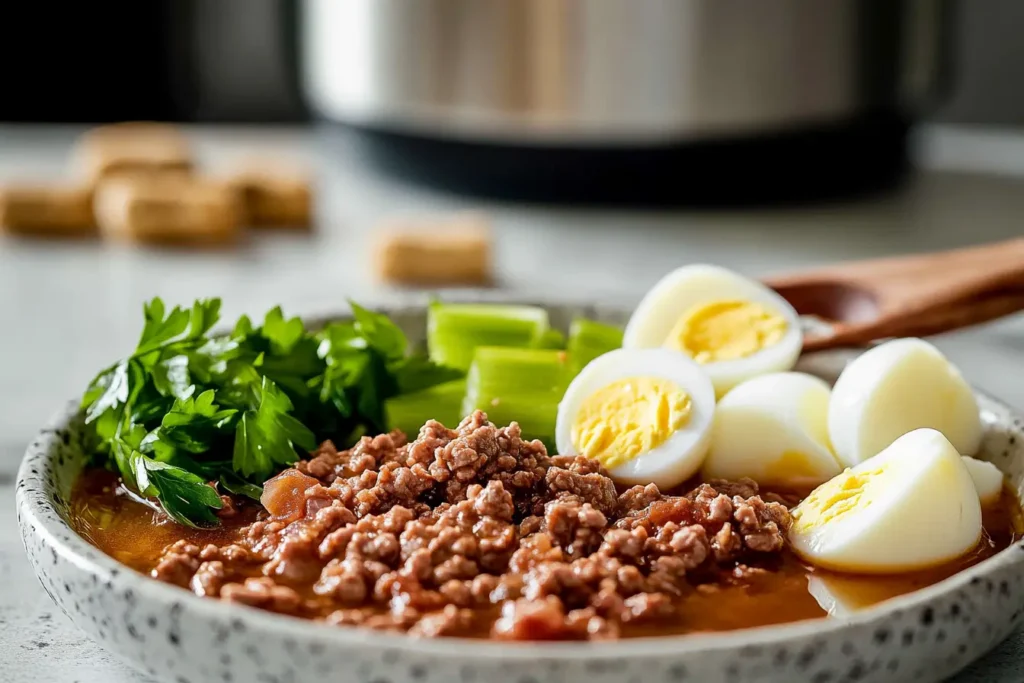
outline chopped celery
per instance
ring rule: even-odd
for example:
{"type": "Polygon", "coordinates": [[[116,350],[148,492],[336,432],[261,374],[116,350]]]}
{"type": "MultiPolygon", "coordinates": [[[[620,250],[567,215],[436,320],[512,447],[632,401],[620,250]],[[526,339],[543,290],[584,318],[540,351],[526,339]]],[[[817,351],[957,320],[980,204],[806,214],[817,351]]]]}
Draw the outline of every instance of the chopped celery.
{"type": "Polygon", "coordinates": [[[622,347],[623,333],[622,329],[613,326],[582,318],[577,318],[571,323],[567,348],[569,352],[574,372],[578,372],[593,359],[610,351],[622,347]]]}
{"type": "Polygon", "coordinates": [[[438,363],[464,370],[472,363],[474,350],[479,346],[536,347],[550,327],[546,310],[537,307],[490,304],[449,304],[434,302],[428,309],[427,336],[430,359],[438,363]]]}
{"type": "Polygon", "coordinates": [[[483,347],[477,349],[467,376],[467,386],[463,409],[465,415],[478,408],[488,413],[490,420],[496,424],[506,424],[513,421],[518,422],[526,438],[538,438],[549,444],[553,443],[558,404],[562,397],[571,375],[566,352],[557,350],[498,348],[483,347]]]}
{"type": "Polygon", "coordinates": [[[400,429],[411,439],[415,438],[423,424],[432,418],[453,429],[463,417],[462,407],[463,399],[466,392],[466,380],[459,379],[430,387],[426,389],[389,398],[384,401],[384,409],[389,429],[400,429]]]}
{"type": "Polygon", "coordinates": [[[515,393],[545,391],[564,391],[570,377],[566,351],[538,349],[519,349],[503,347],[482,347],[477,349],[467,376],[467,392],[482,389],[495,395],[499,392],[515,393]]]}
{"type": "Polygon", "coordinates": [[[473,408],[485,411],[490,421],[496,425],[505,426],[515,421],[519,424],[524,439],[539,439],[553,452],[555,444],[555,431],[558,408],[561,396],[553,393],[543,394],[525,393],[521,394],[507,394],[488,400],[479,400],[473,408]]]}
{"type": "Polygon", "coordinates": [[[541,336],[535,344],[536,348],[545,349],[566,349],[566,338],[564,334],[558,330],[553,328],[548,328],[541,336]]]}

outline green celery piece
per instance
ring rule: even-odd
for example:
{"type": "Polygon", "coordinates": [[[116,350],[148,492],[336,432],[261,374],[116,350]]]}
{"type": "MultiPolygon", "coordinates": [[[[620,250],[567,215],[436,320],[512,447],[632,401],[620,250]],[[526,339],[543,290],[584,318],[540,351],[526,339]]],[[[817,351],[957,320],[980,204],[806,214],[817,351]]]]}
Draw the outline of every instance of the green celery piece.
{"type": "Polygon", "coordinates": [[[423,425],[430,419],[434,419],[452,429],[461,421],[463,400],[466,390],[466,380],[458,379],[415,392],[395,396],[384,401],[384,410],[389,430],[398,429],[404,432],[410,439],[414,439],[423,425]]]}
{"type": "Polygon", "coordinates": [[[554,392],[540,393],[503,394],[499,397],[490,398],[485,395],[479,395],[472,399],[468,395],[463,404],[463,413],[468,414],[477,408],[486,412],[489,420],[496,425],[504,426],[514,422],[519,423],[524,439],[540,439],[553,453],[557,413],[561,395],[554,392]]]}
{"type": "Polygon", "coordinates": [[[566,347],[566,338],[564,334],[558,330],[550,327],[536,342],[536,348],[547,349],[553,349],[564,350],[566,347]]]}
{"type": "Polygon", "coordinates": [[[514,421],[519,423],[525,437],[540,439],[548,443],[553,443],[558,405],[572,375],[567,352],[555,350],[484,347],[477,349],[467,376],[467,387],[462,411],[464,415],[477,409],[485,411],[492,422],[501,425],[514,421]]]}
{"type": "Polygon", "coordinates": [[[476,350],[472,364],[467,373],[468,391],[482,390],[491,393],[528,393],[548,391],[564,392],[571,375],[567,352],[559,350],[539,349],[526,349],[503,347],[481,347],[476,350]]]}
{"type": "Polygon", "coordinates": [[[439,364],[464,370],[472,364],[474,349],[483,346],[524,347],[536,346],[543,340],[550,327],[547,312],[540,307],[491,304],[455,304],[433,303],[428,310],[427,336],[430,359],[439,364]]]}
{"type": "Polygon", "coordinates": [[[584,318],[577,318],[571,323],[567,346],[575,374],[592,360],[603,354],[622,347],[623,329],[584,318]]]}

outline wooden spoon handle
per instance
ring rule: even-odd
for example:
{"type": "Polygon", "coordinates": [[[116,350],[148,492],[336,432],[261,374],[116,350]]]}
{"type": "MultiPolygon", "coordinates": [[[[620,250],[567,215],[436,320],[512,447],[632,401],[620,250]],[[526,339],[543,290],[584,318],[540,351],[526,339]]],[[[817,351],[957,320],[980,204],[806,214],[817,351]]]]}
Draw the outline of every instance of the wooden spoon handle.
{"type": "Polygon", "coordinates": [[[951,331],[994,320],[1024,310],[1024,290],[1013,291],[938,309],[927,314],[908,319],[889,319],[873,326],[849,326],[845,329],[836,329],[828,336],[805,338],[803,347],[805,352],[819,351],[847,346],[860,346],[879,339],[898,337],[922,337],[951,331]]]}
{"type": "Polygon", "coordinates": [[[943,252],[854,262],[808,272],[771,279],[767,283],[792,302],[799,312],[819,315],[835,322],[831,336],[806,340],[805,350],[860,344],[887,337],[934,334],[984,322],[1024,309],[1024,237],[1003,242],[943,252]]]}
{"type": "Polygon", "coordinates": [[[859,261],[773,279],[768,284],[781,290],[818,284],[847,286],[869,292],[874,298],[880,315],[902,315],[908,312],[927,310],[952,302],[983,296],[992,292],[1024,286],[1024,237],[997,243],[948,251],[859,261]]]}

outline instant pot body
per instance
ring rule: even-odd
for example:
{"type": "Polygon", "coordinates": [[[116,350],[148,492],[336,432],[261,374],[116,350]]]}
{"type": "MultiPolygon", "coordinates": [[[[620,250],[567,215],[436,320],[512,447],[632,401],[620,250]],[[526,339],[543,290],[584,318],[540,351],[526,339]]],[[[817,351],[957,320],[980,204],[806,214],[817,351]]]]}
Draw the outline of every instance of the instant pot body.
{"type": "Polygon", "coordinates": [[[937,100],[945,80],[949,2],[942,0],[477,0],[305,0],[301,6],[303,84],[309,105],[320,117],[359,132],[352,141],[372,159],[406,175],[459,190],[532,199],[740,202],[852,192],[890,184],[905,169],[907,128],[937,100]]]}

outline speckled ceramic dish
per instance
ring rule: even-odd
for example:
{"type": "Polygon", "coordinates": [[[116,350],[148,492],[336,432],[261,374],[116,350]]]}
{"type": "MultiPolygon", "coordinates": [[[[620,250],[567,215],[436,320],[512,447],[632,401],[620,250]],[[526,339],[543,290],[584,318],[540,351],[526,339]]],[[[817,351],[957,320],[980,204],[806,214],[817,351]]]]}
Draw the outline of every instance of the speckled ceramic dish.
{"type": "MultiPolygon", "coordinates": [[[[545,682],[638,683],[842,682],[847,681],[938,681],[955,673],[1006,637],[1024,614],[1024,545],[1018,544],[940,583],[840,619],[831,618],[722,634],[640,639],[594,644],[517,644],[451,639],[423,640],[348,627],[327,626],[198,597],[125,568],[81,539],[69,526],[67,500],[72,484],[85,462],[82,422],[75,402],[65,407],[30,445],[17,482],[18,515],[27,553],[48,595],[92,638],[150,675],[177,682],[252,681],[275,683],[328,680],[367,683],[541,683],[545,682]]],[[[983,456],[1001,468],[1019,492],[1024,488],[1024,421],[1001,402],[979,393],[986,429],[983,456]]],[[[850,355],[836,354],[802,359],[803,368],[832,381],[850,355]]],[[[565,323],[576,313],[621,323],[626,312],[564,306],[550,307],[554,323],[565,323]]],[[[387,311],[415,338],[425,329],[423,307],[387,311]]]]}

